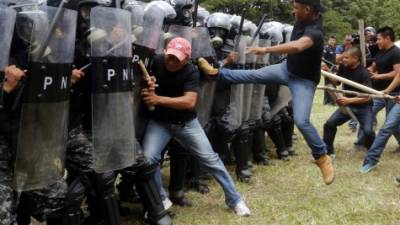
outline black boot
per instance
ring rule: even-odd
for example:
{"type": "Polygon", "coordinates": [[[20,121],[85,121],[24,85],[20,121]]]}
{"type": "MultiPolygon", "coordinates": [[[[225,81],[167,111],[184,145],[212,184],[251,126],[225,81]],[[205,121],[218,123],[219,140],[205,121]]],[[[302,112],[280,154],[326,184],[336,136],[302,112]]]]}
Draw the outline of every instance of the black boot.
{"type": "Polygon", "coordinates": [[[138,203],[140,202],[140,198],[136,190],[134,180],[134,175],[129,171],[127,171],[131,168],[128,168],[122,171],[121,172],[120,181],[117,187],[119,195],[119,199],[121,202],[134,203],[138,203]]]}
{"type": "Polygon", "coordinates": [[[246,127],[242,127],[242,129],[240,129],[239,133],[233,141],[231,146],[233,149],[235,155],[236,161],[236,173],[237,177],[240,182],[249,183],[252,175],[251,171],[249,168],[248,162],[249,160],[248,155],[249,157],[248,149],[249,135],[249,131],[246,127]]]}
{"type": "Polygon", "coordinates": [[[143,205],[148,215],[147,219],[150,224],[155,225],[171,225],[173,221],[165,209],[158,190],[154,177],[156,171],[157,165],[150,166],[143,164],[135,166],[137,171],[135,179],[136,183],[136,188],[141,199],[143,205]]]}
{"type": "Polygon", "coordinates": [[[266,147],[265,136],[265,132],[263,128],[261,126],[260,121],[256,126],[253,132],[253,136],[252,140],[253,140],[252,148],[253,154],[253,158],[256,163],[260,165],[269,165],[272,163],[271,162],[266,153],[267,145],[266,147]]]}
{"type": "Polygon", "coordinates": [[[192,203],[186,199],[185,200],[184,193],[186,175],[188,170],[188,165],[191,157],[185,148],[183,148],[180,144],[175,141],[171,141],[168,148],[170,156],[170,177],[169,190],[170,194],[169,199],[175,204],[182,206],[192,206],[192,203]]]}
{"type": "MultiPolygon", "coordinates": [[[[74,181],[70,182],[68,186],[68,190],[65,202],[65,210],[62,225],[79,225],[82,223],[83,219],[83,214],[81,210],[81,206],[86,196],[86,188],[80,177],[76,177],[74,181]]],[[[49,224],[49,221],[47,221],[47,224],[49,224]]]]}
{"type": "Polygon", "coordinates": [[[273,126],[269,127],[267,131],[276,148],[278,159],[286,161],[289,160],[289,153],[287,152],[285,143],[284,138],[282,132],[281,124],[281,120],[279,115],[275,115],[273,119],[273,126]]]}
{"type": "Polygon", "coordinates": [[[94,174],[95,182],[96,194],[97,194],[95,202],[98,202],[99,206],[95,208],[100,211],[95,213],[101,213],[104,219],[103,221],[108,225],[120,225],[121,221],[118,202],[115,195],[115,177],[114,172],[109,172],[105,173],[100,173],[102,174],[96,173],[94,174]]]}
{"type": "Polygon", "coordinates": [[[294,121],[288,110],[288,107],[282,110],[280,114],[282,119],[282,127],[286,128],[282,130],[282,132],[284,139],[286,148],[290,156],[294,156],[297,155],[294,148],[293,147],[293,141],[294,125],[294,121]]]}
{"type": "Polygon", "coordinates": [[[197,158],[193,157],[191,157],[189,169],[190,169],[188,174],[187,175],[187,179],[189,182],[189,187],[194,189],[198,192],[202,194],[206,194],[210,192],[207,182],[210,178],[208,173],[207,172],[204,167],[197,158]]]}
{"type": "Polygon", "coordinates": [[[224,163],[226,165],[233,165],[234,163],[233,156],[232,158],[231,152],[229,148],[228,141],[226,138],[221,138],[218,134],[219,132],[223,132],[223,129],[218,129],[218,126],[215,131],[214,129],[213,132],[209,134],[209,139],[211,144],[213,148],[218,154],[221,159],[224,163]]]}

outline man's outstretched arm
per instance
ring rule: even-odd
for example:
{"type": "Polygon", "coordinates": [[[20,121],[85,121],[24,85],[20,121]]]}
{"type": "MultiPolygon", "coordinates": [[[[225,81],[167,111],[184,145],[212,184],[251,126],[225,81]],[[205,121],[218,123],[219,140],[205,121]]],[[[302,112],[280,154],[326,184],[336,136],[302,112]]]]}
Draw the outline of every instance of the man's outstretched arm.
{"type": "Polygon", "coordinates": [[[247,53],[252,53],[260,55],[270,53],[292,54],[294,54],[299,53],[313,46],[314,44],[313,40],[309,37],[305,36],[295,41],[293,41],[283,44],[270,47],[259,47],[249,48],[247,49],[247,53]]]}

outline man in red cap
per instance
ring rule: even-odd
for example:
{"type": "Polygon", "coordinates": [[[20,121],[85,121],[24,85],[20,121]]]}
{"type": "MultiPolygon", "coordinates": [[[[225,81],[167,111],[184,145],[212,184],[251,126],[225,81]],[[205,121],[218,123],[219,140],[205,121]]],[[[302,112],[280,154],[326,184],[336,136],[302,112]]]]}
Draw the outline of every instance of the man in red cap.
{"type": "MultiPolygon", "coordinates": [[[[238,216],[250,216],[250,211],[235,188],[233,181],[219,157],[213,150],[205,133],[197,118],[195,110],[199,86],[199,71],[193,64],[189,63],[191,52],[191,45],[186,39],[180,38],[174,38],[168,44],[164,54],[155,57],[151,70],[155,77],[149,80],[149,88],[143,90],[142,94],[145,104],[155,106],[155,110],[150,113],[150,120],[146,129],[143,141],[143,148],[146,159],[150,164],[159,164],[161,157],[161,153],[169,141],[174,138],[189,150],[210,172],[216,179],[222,187],[225,194],[226,203],[238,216]],[[157,80],[158,87],[155,89],[154,79],[157,80]]],[[[161,179],[160,169],[159,167],[155,178],[166,210],[171,206],[171,204],[163,187],[161,179]]]]}

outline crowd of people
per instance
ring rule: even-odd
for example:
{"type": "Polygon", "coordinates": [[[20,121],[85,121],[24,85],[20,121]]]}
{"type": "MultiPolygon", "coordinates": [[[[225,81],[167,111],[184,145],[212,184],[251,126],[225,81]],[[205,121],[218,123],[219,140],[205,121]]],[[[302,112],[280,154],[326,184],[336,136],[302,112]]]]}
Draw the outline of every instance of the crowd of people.
{"type": "MultiPolygon", "coordinates": [[[[208,180],[213,176],[224,191],[226,206],[239,216],[251,216],[251,211],[238,191],[226,165],[235,165],[235,176],[239,182],[250,183],[255,164],[262,166],[270,165],[272,158],[285,161],[296,155],[294,129],[296,125],[309,147],[326,185],[332,184],[336,176],[332,161],[337,127],[350,120],[361,126],[355,146],[369,150],[360,170],[365,174],[375,168],[390,136],[398,132],[400,106],[393,101],[367,97],[341,96],[333,100],[327,95],[326,102],[338,104],[339,108],[324,125],[323,138],[310,121],[314,96],[323,68],[350,80],[394,96],[398,96],[400,51],[394,44],[395,36],[392,28],[366,29],[368,56],[368,69],[363,64],[362,55],[355,36],[346,35],[344,44],[336,47],[336,37],[329,36],[328,45],[324,47],[324,35],[321,14],[324,10],[318,0],[293,0],[294,26],[274,21],[262,21],[258,25],[240,16],[217,12],[211,13],[191,0],[138,1],[86,0],[61,1],[57,0],[0,0],[0,49],[0,73],[1,77],[0,114],[0,224],[30,225],[32,218],[50,225],[102,225],[121,225],[121,217],[131,213],[124,203],[143,204],[143,219],[147,224],[172,225],[171,205],[189,207],[194,204],[185,197],[185,191],[190,188],[202,194],[209,193],[208,180]],[[375,138],[373,127],[375,115],[385,107],[387,112],[387,119],[375,138]],[[168,192],[164,187],[161,170],[166,163],[170,164],[168,192]],[[266,144],[266,136],[271,139],[277,153],[269,151],[266,144]],[[85,203],[87,211],[81,210],[85,203]]],[[[327,79],[325,85],[339,85],[338,81],[327,79]]],[[[344,83],[343,90],[357,90],[344,83]]]]}

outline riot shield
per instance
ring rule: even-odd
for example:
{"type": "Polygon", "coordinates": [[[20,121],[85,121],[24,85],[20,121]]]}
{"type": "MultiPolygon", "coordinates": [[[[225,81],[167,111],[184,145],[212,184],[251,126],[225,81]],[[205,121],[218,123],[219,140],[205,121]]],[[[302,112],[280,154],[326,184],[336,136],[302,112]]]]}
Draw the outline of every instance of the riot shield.
{"type": "MultiPolygon", "coordinates": [[[[258,55],[256,59],[256,69],[258,69],[266,66],[269,65],[270,58],[270,54],[265,54],[263,55],[258,55]]],[[[267,47],[271,46],[271,42],[268,38],[261,36],[260,37],[258,41],[260,47],[267,47]]]]}
{"type": "Polygon", "coordinates": [[[276,114],[280,112],[280,110],[287,106],[288,106],[288,104],[291,100],[292,99],[290,89],[286,86],[281,85],[279,89],[278,95],[276,99],[272,104],[271,102],[271,110],[270,115],[272,119],[276,114]]]}
{"type": "MultiPolygon", "coordinates": [[[[243,106],[242,111],[243,109],[242,118],[242,122],[246,122],[246,121],[250,120],[251,108],[252,102],[253,88],[253,84],[244,84],[243,93],[243,106]]],[[[254,69],[256,58],[255,54],[248,54],[246,55],[245,56],[245,66],[246,70],[254,69]]],[[[248,47],[252,47],[257,46],[258,42],[250,43],[252,38],[251,37],[246,35],[242,37],[246,40],[246,46],[248,47]],[[249,45],[252,44],[252,46],[249,45]]]]}
{"type": "Polygon", "coordinates": [[[56,16],[57,8],[48,7],[40,10],[25,11],[18,13],[16,29],[19,37],[30,43],[29,54],[28,73],[25,80],[19,129],[15,167],[15,182],[17,190],[22,191],[43,188],[56,181],[63,178],[68,129],[69,93],[70,76],[74,54],[77,12],[65,8],[56,24],[46,48],[44,43],[49,34],[49,28],[52,21],[56,16]],[[44,53],[40,55],[39,49],[45,49],[44,53]]]}
{"type": "Polygon", "coordinates": [[[147,108],[142,102],[140,93],[145,86],[140,68],[139,68],[138,63],[141,59],[147,68],[151,63],[155,54],[156,49],[158,49],[160,44],[164,45],[160,40],[163,35],[162,29],[165,18],[174,18],[176,15],[174,8],[166,2],[160,1],[154,1],[146,5],[142,3],[130,8],[132,18],[133,54],[132,66],[134,83],[133,102],[134,108],[135,128],[136,136],[140,141],[143,137],[145,128],[147,121],[147,108]],[[139,11],[143,9],[143,13],[139,11]]]}
{"type": "MultiPolygon", "coordinates": [[[[231,85],[230,102],[228,107],[228,111],[230,115],[231,119],[230,121],[232,126],[233,127],[237,129],[240,127],[243,121],[244,117],[244,100],[243,102],[245,85],[243,84],[233,84],[235,85],[231,85]]],[[[238,48],[239,58],[238,63],[235,67],[239,69],[244,69],[246,60],[245,50],[246,48],[246,38],[245,36],[241,36],[239,44],[239,50],[238,48]]]]}
{"type": "MultiPolygon", "coordinates": [[[[261,119],[262,111],[266,86],[262,84],[254,84],[253,87],[252,102],[250,114],[250,119],[256,121],[261,119]]],[[[256,63],[255,67],[256,69],[264,67],[268,65],[269,63],[269,54],[264,54],[266,55],[260,55],[256,57],[256,63]]],[[[259,39],[258,40],[258,46],[261,47],[266,47],[270,46],[271,41],[261,34],[259,39]]]]}
{"type": "Polygon", "coordinates": [[[285,39],[284,42],[286,43],[291,41],[292,32],[294,27],[292,25],[286,24],[285,24],[283,29],[284,39],[285,39]]]}
{"type": "Polygon", "coordinates": [[[170,25],[168,31],[164,36],[165,42],[164,46],[167,46],[170,40],[171,40],[177,37],[181,37],[186,39],[187,40],[191,43],[192,43],[192,27],[177,25],[170,25]]]}
{"type": "Polygon", "coordinates": [[[93,32],[103,33],[102,37],[91,38],[91,57],[92,65],[91,70],[92,78],[92,133],[94,152],[94,169],[100,173],[122,169],[130,166],[135,163],[136,152],[133,108],[132,89],[133,80],[130,68],[130,62],[132,54],[131,41],[131,14],[125,10],[106,7],[96,7],[91,10],[90,17],[91,27],[96,30],[93,32]]]}
{"type": "MultiPolygon", "coordinates": [[[[196,109],[199,121],[202,126],[206,127],[209,121],[211,114],[216,87],[216,81],[208,80],[206,76],[202,76],[200,83],[200,87],[196,109]]],[[[192,59],[196,60],[201,57],[205,58],[208,61],[213,64],[216,60],[216,54],[214,49],[211,44],[209,33],[207,28],[203,27],[195,27],[192,32],[192,59]]]]}
{"type": "Polygon", "coordinates": [[[16,11],[12,9],[5,7],[1,7],[0,5],[0,33],[2,34],[2,38],[0,40],[0,49],[2,49],[0,52],[0,82],[2,82],[4,77],[4,73],[5,67],[9,66],[8,65],[8,62],[11,44],[12,39],[13,35],[16,18],[16,11]]]}

